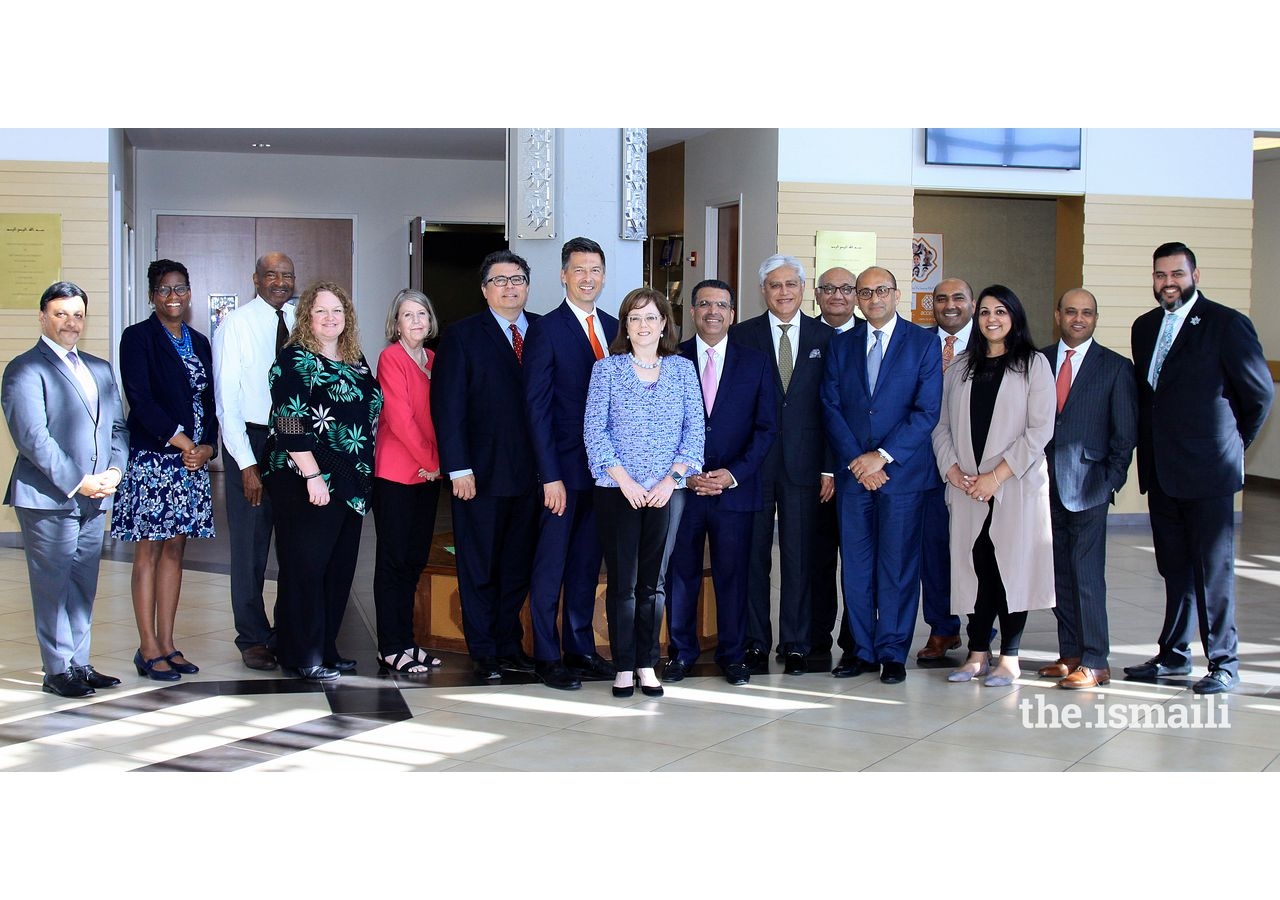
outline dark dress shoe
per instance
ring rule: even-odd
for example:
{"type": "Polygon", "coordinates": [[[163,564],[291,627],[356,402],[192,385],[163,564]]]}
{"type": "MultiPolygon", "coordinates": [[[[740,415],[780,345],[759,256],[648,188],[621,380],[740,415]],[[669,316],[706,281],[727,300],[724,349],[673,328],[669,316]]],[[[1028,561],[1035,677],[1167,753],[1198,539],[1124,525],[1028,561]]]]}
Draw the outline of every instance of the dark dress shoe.
{"type": "Polygon", "coordinates": [[[611,687],[614,698],[624,699],[632,697],[634,694],[634,685],[630,685],[623,687],[615,685],[611,687]]]}
{"type": "Polygon", "coordinates": [[[304,681],[315,682],[325,682],[337,680],[341,673],[335,668],[322,665],[304,667],[286,668],[285,672],[304,681]]]}
{"type": "Polygon", "coordinates": [[[487,681],[500,681],[502,677],[502,673],[498,660],[493,657],[485,657],[473,660],[474,675],[480,680],[487,681]]]}
{"type": "Polygon", "coordinates": [[[84,666],[72,666],[70,670],[79,680],[94,689],[113,688],[121,685],[121,679],[98,672],[90,665],[84,666]]]}
{"type": "Polygon", "coordinates": [[[1193,692],[1197,694],[1215,694],[1228,692],[1234,689],[1239,683],[1239,677],[1223,669],[1214,669],[1192,686],[1193,692]]]}
{"type": "Polygon", "coordinates": [[[161,663],[169,664],[165,656],[160,656],[150,659],[144,659],[140,649],[136,652],[133,662],[136,670],[139,675],[158,681],[177,681],[181,679],[181,674],[173,668],[159,669],[155,667],[161,663]]]}
{"type": "Polygon", "coordinates": [[[335,669],[341,673],[355,672],[357,665],[357,661],[353,659],[338,657],[331,661],[326,661],[325,666],[331,668],[335,669]]]}
{"type": "Polygon", "coordinates": [[[664,694],[664,689],[661,684],[654,686],[647,686],[642,684],[640,687],[641,691],[645,696],[653,698],[662,697],[664,694]]]}
{"type": "Polygon", "coordinates": [[[174,653],[166,654],[165,659],[171,668],[181,674],[196,674],[200,671],[198,666],[188,661],[182,651],[175,649],[174,653]],[[183,658],[182,662],[177,661],[178,656],[183,658]]]}
{"type": "Polygon", "coordinates": [[[785,658],[785,674],[790,675],[800,675],[807,674],[808,670],[807,658],[804,654],[796,652],[789,652],[785,658]]]}
{"type": "Polygon", "coordinates": [[[52,675],[45,675],[42,686],[43,691],[67,698],[77,698],[95,694],[95,689],[78,678],[74,671],[69,671],[52,675]]]}
{"type": "Polygon", "coordinates": [[[549,687],[561,690],[578,690],[581,686],[581,682],[564,664],[558,661],[552,662],[538,662],[536,672],[541,681],[549,687]]]}
{"type": "Polygon", "coordinates": [[[669,660],[663,671],[663,680],[667,682],[678,682],[683,680],[688,674],[689,665],[677,659],[669,660]]]}
{"type": "Polygon", "coordinates": [[[881,682],[887,684],[899,684],[904,682],[906,678],[906,671],[904,663],[887,661],[882,664],[880,678],[881,682]]]}
{"type": "Polygon", "coordinates": [[[276,669],[278,665],[276,658],[265,645],[254,645],[241,650],[242,658],[244,665],[252,670],[268,671],[276,669]]]}
{"type": "Polygon", "coordinates": [[[943,668],[953,665],[953,661],[947,657],[948,651],[961,647],[961,640],[959,636],[931,636],[917,654],[916,659],[917,666],[924,668],[943,668]]]}
{"type": "Polygon", "coordinates": [[[745,663],[738,662],[726,665],[723,670],[726,681],[731,685],[737,686],[746,685],[749,681],[749,670],[745,663]]]}
{"type": "Polygon", "coordinates": [[[595,654],[585,655],[565,653],[563,664],[571,674],[579,678],[596,679],[613,679],[617,673],[615,666],[609,661],[595,654]]]}
{"type": "Polygon", "coordinates": [[[1162,677],[1185,676],[1191,673],[1192,668],[1190,664],[1171,666],[1161,663],[1158,655],[1139,665],[1124,667],[1125,676],[1138,679],[1152,679],[1162,677]]]}
{"type": "Polygon", "coordinates": [[[852,662],[846,663],[842,660],[841,665],[836,666],[831,673],[835,678],[850,678],[865,674],[879,672],[878,664],[855,658],[852,662]]]}
{"type": "Polygon", "coordinates": [[[514,655],[507,655],[498,657],[498,664],[501,669],[507,671],[523,673],[534,673],[536,669],[535,661],[522,651],[514,655]]]}
{"type": "Polygon", "coordinates": [[[767,672],[768,664],[768,656],[767,652],[759,648],[751,648],[746,651],[744,657],[744,664],[748,667],[749,671],[758,673],[763,672],[767,672]]]}

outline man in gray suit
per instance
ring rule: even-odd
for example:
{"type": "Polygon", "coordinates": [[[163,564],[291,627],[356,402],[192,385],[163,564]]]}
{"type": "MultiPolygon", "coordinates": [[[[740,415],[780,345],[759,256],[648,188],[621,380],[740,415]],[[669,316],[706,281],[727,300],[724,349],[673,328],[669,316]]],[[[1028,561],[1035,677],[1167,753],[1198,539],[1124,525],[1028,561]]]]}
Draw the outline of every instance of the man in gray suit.
{"type": "Polygon", "coordinates": [[[1132,363],[1092,339],[1098,318],[1096,297],[1083,288],[1069,290],[1060,297],[1054,314],[1061,341],[1042,349],[1056,373],[1057,407],[1054,436],[1046,448],[1050,483],[1050,498],[1059,647],[1059,660],[1038,670],[1041,676],[1058,678],[1059,688],[1087,690],[1110,682],[1105,573],[1107,508],[1125,482],[1137,439],[1137,400],[1132,363]]]}
{"type": "Polygon", "coordinates": [[[89,663],[91,621],[107,510],[122,475],[128,452],[128,436],[120,398],[108,362],[75,350],[86,321],[87,295],[71,282],[58,282],[46,289],[40,300],[41,340],[6,366],[0,391],[0,403],[18,453],[4,502],[15,507],[23,536],[33,603],[35,628],[44,667],[43,691],[66,697],[82,697],[121,683],[119,679],[95,671],[89,663]]]}

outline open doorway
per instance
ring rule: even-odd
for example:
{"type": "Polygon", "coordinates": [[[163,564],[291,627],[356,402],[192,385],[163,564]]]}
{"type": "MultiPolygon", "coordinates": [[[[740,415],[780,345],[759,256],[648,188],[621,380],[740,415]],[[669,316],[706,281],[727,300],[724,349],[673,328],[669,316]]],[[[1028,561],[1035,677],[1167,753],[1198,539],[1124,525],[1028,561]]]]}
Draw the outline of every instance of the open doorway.
{"type": "Polygon", "coordinates": [[[448,223],[427,223],[419,216],[410,223],[411,254],[410,261],[410,286],[426,294],[435,308],[441,329],[484,308],[485,302],[479,287],[479,267],[489,252],[508,248],[502,224],[448,223]]]}

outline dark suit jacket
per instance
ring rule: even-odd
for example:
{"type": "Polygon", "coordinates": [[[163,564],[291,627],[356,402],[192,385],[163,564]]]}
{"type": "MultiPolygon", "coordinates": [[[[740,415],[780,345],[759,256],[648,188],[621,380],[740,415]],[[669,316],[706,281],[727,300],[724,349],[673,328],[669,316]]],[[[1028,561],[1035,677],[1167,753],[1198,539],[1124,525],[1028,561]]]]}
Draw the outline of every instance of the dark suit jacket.
{"type": "MultiPolygon", "coordinates": [[[[726,468],[737,481],[737,486],[721,493],[719,509],[726,511],[757,511],[762,504],[762,490],[758,472],[775,440],[777,432],[777,393],[768,357],[758,351],[729,340],[720,345],[727,348],[713,412],[706,418],[704,471],[726,468]]],[[[681,353],[698,367],[696,338],[680,344],[681,353]]]]}
{"type": "Polygon", "coordinates": [[[12,360],[4,371],[0,402],[18,453],[4,502],[15,507],[72,512],[78,507],[86,512],[110,508],[111,497],[95,500],[77,494],[68,498],[87,474],[99,474],[114,466],[123,473],[127,460],[129,438],[119,395],[109,363],[86,353],[78,354],[93,376],[98,392],[98,408],[92,411],[77,379],[42,339],[34,347],[12,360]]]}
{"type": "MultiPolygon", "coordinates": [[[[583,328],[567,300],[530,326],[524,349],[526,403],[539,480],[544,484],[563,480],[568,490],[587,490],[593,486],[584,446],[584,419],[586,398],[595,356],[583,328]]],[[[596,308],[606,339],[605,352],[617,334],[618,320],[596,308]]]]}
{"type": "MultiPolygon", "coordinates": [[[[120,353],[121,382],[130,408],[127,420],[131,448],[178,454],[181,450],[167,443],[180,424],[188,437],[195,433],[194,413],[188,372],[163,325],[153,313],[149,318],[126,329],[121,336],[120,353]]],[[[218,444],[218,425],[215,406],[211,349],[209,340],[196,330],[190,328],[193,350],[205,369],[207,387],[200,393],[203,409],[201,443],[213,447],[216,457],[218,444]]]]}
{"type": "Polygon", "coordinates": [[[1165,358],[1155,391],[1146,379],[1165,312],[1158,306],[1133,322],[1131,337],[1139,408],[1138,469],[1140,490],[1148,492],[1157,476],[1160,488],[1171,498],[1196,499],[1233,494],[1243,487],[1244,450],[1258,434],[1273,401],[1274,389],[1266,361],[1252,323],[1245,315],[1212,301],[1200,294],[1165,358]]]}
{"type": "Polygon", "coordinates": [[[822,393],[827,431],[837,463],[835,469],[838,490],[863,489],[847,470],[851,461],[862,454],[882,448],[895,460],[884,468],[889,480],[880,490],[886,494],[919,492],[937,485],[937,471],[932,452],[932,432],[939,419],[942,394],[941,353],[937,336],[899,316],[883,358],[874,395],[868,389],[866,357],[868,326],[863,320],[853,330],[838,335],[831,343],[822,393]]]}
{"type": "Polygon", "coordinates": [[[834,332],[826,323],[800,313],[794,321],[799,323],[799,334],[793,342],[793,374],[787,390],[783,391],[778,372],[768,312],[733,326],[729,335],[737,344],[764,352],[772,364],[777,400],[778,436],[762,467],[763,476],[797,484],[817,486],[820,474],[827,469],[826,437],[823,425],[820,387],[825,368],[825,355],[834,332]]]}
{"type": "MultiPolygon", "coordinates": [[[[478,493],[491,496],[520,496],[533,490],[537,485],[524,404],[524,373],[507,338],[488,308],[445,329],[435,355],[431,391],[431,406],[443,472],[473,470],[478,493]]],[[[526,311],[531,331],[536,315],[526,311]]]]}
{"type": "MultiPolygon", "coordinates": [[[[1132,363],[1095,340],[1077,369],[1062,412],[1056,415],[1054,434],[1046,449],[1050,479],[1063,506],[1069,511],[1079,512],[1114,500],[1114,495],[1125,483],[1137,438],[1137,402],[1132,363]]],[[[1056,376],[1061,365],[1060,344],[1056,342],[1040,350],[1049,360],[1056,376]]]]}

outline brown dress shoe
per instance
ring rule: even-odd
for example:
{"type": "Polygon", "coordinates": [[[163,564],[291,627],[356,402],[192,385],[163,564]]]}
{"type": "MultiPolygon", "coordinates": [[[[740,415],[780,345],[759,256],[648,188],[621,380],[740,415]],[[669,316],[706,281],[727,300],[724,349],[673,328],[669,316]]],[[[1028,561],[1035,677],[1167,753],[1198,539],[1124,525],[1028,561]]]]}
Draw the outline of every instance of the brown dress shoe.
{"type": "Polygon", "coordinates": [[[1055,663],[1049,664],[1039,669],[1037,674],[1041,677],[1063,679],[1070,675],[1080,664],[1080,658],[1059,658],[1055,663]]]}
{"type": "Polygon", "coordinates": [[[1093,669],[1083,666],[1077,666],[1069,675],[1057,683],[1059,687],[1072,690],[1096,688],[1107,684],[1111,681],[1109,668],[1093,669]]]}
{"type": "Polygon", "coordinates": [[[961,640],[959,636],[931,636],[917,654],[917,660],[939,660],[949,651],[961,647],[961,640]]]}
{"type": "Polygon", "coordinates": [[[255,645],[242,649],[242,659],[246,667],[256,670],[268,671],[276,669],[278,664],[276,658],[265,645],[255,645]]]}

